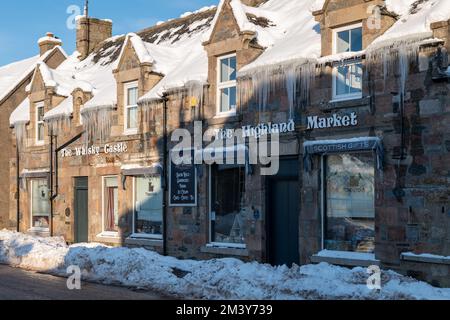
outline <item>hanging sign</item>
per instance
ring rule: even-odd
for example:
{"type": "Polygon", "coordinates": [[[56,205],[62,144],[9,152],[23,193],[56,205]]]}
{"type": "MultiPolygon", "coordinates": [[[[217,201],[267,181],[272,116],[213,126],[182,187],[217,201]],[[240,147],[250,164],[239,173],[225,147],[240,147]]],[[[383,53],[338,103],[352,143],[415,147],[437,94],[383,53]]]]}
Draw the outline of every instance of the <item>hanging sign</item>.
{"type": "Polygon", "coordinates": [[[128,152],[128,145],[125,143],[118,143],[116,144],[106,144],[102,147],[98,146],[90,146],[88,147],[84,146],[80,147],[76,147],[72,149],[68,148],[61,150],[62,158],[76,157],[96,155],[100,155],[101,153],[108,154],[120,154],[128,152]]]}
{"type": "Polygon", "coordinates": [[[350,114],[342,116],[343,115],[334,114],[328,117],[310,116],[307,119],[307,125],[308,123],[307,130],[321,129],[332,128],[347,127],[358,126],[358,115],[354,112],[350,114]]]}
{"type": "Polygon", "coordinates": [[[170,180],[169,191],[170,199],[169,204],[173,207],[197,207],[197,177],[195,164],[176,164],[172,161],[170,161],[170,180]]]}

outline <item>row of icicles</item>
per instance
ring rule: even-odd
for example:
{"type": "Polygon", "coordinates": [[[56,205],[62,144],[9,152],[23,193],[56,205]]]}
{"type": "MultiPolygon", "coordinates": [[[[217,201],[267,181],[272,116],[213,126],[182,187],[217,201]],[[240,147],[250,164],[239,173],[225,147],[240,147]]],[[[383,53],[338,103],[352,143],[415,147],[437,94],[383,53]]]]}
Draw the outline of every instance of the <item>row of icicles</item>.
{"type": "MultiPolygon", "coordinates": [[[[247,105],[251,102],[256,103],[259,111],[265,111],[269,107],[271,98],[277,97],[283,89],[287,98],[290,118],[294,120],[296,108],[300,107],[305,108],[310,102],[311,89],[317,76],[321,74],[326,67],[326,63],[320,64],[315,59],[296,63],[289,63],[274,67],[261,68],[238,79],[238,96],[241,105],[247,105]]],[[[375,66],[382,65],[384,81],[390,76],[394,76],[398,78],[399,93],[404,99],[406,91],[406,86],[410,63],[417,60],[421,44],[414,42],[408,43],[400,42],[393,45],[366,52],[366,71],[371,72],[375,66]]],[[[85,138],[86,143],[97,141],[105,142],[110,138],[112,119],[115,114],[115,109],[111,107],[90,110],[83,113],[83,122],[86,131],[85,138]]],[[[187,98],[195,101],[198,106],[203,106],[204,98],[204,86],[199,82],[190,82],[184,88],[171,91],[169,97],[182,103],[187,98]]],[[[47,122],[48,128],[56,135],[70,131],[71,117],[57,118],[47,122]]],[[[154,123],[156,115],[155,110],[163,104],[158,100],[142,103],[143,123],[154,123]]],[[[14,128],[19,149],[27,145],[27,125],[23,123],[17,123],[14,128]]]]}

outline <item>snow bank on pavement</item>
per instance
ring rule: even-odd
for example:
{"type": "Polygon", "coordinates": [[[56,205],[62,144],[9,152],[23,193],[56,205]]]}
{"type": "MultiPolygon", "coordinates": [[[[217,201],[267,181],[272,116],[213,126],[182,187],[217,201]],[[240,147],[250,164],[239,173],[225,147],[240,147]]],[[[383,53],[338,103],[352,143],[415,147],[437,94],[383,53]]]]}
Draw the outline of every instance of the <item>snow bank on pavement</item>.
{"type": "Polygon", "coordinates": [[[205,261],[180,260],[170,257],[164,257],[154,252],[143,249],[113,248],[97,244],[88,244],[67,246],[63,238],[40,238],[4,230],[0,232],[0,263],[31,270],[62,276],[66,276],[67,266],[78,265],[83,272],[83,280],[153,290],[179,297],[195,299],[353,299],[450,299],[450,289],[439,289],[418,281],[404,277],[391,271],[383,272],[383,289],[379,292],[369,290],[366,285],[368,275],[363,268],[348,269],[325,264],[288,267],[275,267],[255,263],[245,263],[235,259],[220,259],[205,261]]]}

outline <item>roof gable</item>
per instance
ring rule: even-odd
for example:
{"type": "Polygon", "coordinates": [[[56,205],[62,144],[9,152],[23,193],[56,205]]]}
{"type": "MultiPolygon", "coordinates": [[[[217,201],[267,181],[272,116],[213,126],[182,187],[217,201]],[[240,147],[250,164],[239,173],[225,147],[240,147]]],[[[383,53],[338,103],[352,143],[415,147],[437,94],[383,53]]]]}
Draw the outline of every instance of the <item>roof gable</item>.
{"type": "Polygon", "coordinates": [[[203,41],[206,42],[217,42],[231,37],[235,37],[239,35],[239,33],[246,32],[256,32],[256,26],[249,21],[243,5],[240,0],[221,0],[212,23],[209,31],[204,34],[203,41]]]}

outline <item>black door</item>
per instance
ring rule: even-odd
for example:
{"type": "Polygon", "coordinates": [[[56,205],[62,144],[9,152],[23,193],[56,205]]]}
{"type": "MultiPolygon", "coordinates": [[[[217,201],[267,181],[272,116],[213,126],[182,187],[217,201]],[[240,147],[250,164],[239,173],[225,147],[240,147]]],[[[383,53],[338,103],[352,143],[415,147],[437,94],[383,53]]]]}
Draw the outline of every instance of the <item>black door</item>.
{"type": "Polygon", "coordinates": [[[298,177],[298,162],[295,158],[294,160],[285,160],[280,163],[280,171],[278,175],[269,180],[269,194],[268,199],[269,203],[268,236],[268,252],[269,262],[273,265],[285,265],[292,266],[293,263],[299,264],[299,207],[300,197],[298,177]]]}
{"type": "Polygon", "coordinates": [[[79,177],[75,179],[75,196],[74,200],[75,234],[75,243],[83,243],[88,242],[88,177],[79,177]]]}

